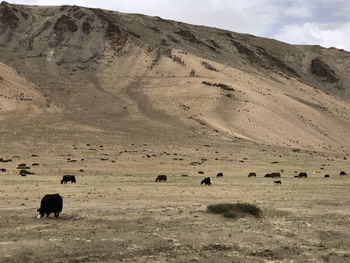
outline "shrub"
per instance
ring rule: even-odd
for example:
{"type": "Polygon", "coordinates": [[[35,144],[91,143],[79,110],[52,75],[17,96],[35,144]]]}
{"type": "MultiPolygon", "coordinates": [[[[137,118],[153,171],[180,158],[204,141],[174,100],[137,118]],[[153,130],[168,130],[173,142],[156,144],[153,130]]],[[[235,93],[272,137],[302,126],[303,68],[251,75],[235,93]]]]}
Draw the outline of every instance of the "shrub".
{"type": "Polygon", "coordinates": [[[24,169],[20,170],[19,173],[20,175],[24,174],[28,175],[26,174],[32,175],[36,174],[35,173],[28,171],[24,169]]]}
{"type": "Polygon", "coordinates": [[[229,86],[225,84],[219,83],[211,83],[206,81],[202,81],[202,84],[209,86],[219,87],[223,90],[230,91],[235,91],[234,89],[229,86]]]}
{"type": "Polygon", "coordinates": [[[242,212],[251,214],[252,215],[256,217],[260,217],[262,213],[261,209],[255,205],[247,203],[238,203],[237,205],[242,212]]]}
{"type": "Polygon", "coordinates": [[[209,70],[218,72],[218,70],[208,63],[203,61],[201,63],[205,68],[209,70]]]}
{"type": "Polygon", "coordinates": [[[209,212],[211,212],[217,214],[222,214],[227,218],[231,218],[236,219],[234,218],[242,217],[248,214],[249,214],[256,217],[261,217],[262,213],[261,209],[255,205],[247,203],[235,203],[237,204],[229,203],[222,203],[220,204],[210,205],[207,207],[209,212]]]}

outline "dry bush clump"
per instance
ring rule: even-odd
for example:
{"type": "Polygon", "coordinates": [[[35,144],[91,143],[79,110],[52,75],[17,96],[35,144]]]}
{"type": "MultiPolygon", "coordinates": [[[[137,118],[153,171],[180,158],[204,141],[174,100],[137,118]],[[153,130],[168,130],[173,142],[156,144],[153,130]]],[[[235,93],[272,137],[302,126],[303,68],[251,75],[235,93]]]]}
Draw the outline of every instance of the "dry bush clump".
{"type": "Polygon", "coordinates": [[[211,83],[206,81],[202,81],[202,84],[209,86],[219,87],[224,90],[230,91],[234,91],[234,89],[229,86],[225,84],[219,83],[211,83]]]}
{"type": "Polygon", "coordinates": [[[251,215],[257,217],[257,218],[261,217],[262,213],[261,209],[255,205],[247,203],[235,203],[237,204],[229,203],[219,203],[221,204],[210,205],[207,207],[209,212],[215,213],[218,214],[223,214],[225,218],[230,218],[237,219],[235,218],[243,217],[247,215],[251,215]]]}
{"type": "Polygon", "coordinates": [[[213,71],[218,72],[218,70],[208,63],[203,61],[200,63],[207,69],[213,71]]]}

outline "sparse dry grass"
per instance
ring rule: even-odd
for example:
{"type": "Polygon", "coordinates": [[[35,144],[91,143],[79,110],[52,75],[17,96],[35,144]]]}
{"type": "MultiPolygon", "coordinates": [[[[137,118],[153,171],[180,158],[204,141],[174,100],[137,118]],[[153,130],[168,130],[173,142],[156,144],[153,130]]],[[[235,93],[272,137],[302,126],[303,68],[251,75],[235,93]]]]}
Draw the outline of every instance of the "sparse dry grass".
{"type": "MultiPolygon", "coordinates": [[[[319,261],[324,258],[334,262],[339,262],[348,256],[344,251],[349,240],[346,217],[349,213],[347,197],[350,184],[349,177],[337,175],[345,160],[334,161],[328,171],[333,176],[325,180],[321,174],[311,174],[307,181],[294,180],[295,161],[286,157],[283,163],[275,166],[284,168],[284,188],[275,188],[271,180],[262,177],[270,168],[274,153],[263,151],[263,158],[243,151],[231,158],[239,160],[238,156],[247,156],[245,163],[227,161],[224,157],[229,156],[229,148],[197,146],[199,151],[179,147],[171,150],[159,147],[126,144],[122,145],[105,144],[103,148],[96,147],[97,143],[87,146],[81,142],[74,147],[68,144],[57,147],[55,152],[45,152],[49,147],[20,153],[12,162],[1,164],[8,169],[1,177],[0,193],[4,196],[0,201],[1,216],[0,221],[0,243],[5,253],[0,256],[0,262],[22,262],[26,261],[45,262],[50,251],[57,262],[65,262],[67,255],[76,260],[114,262],[120,260],[137,262],[152,261],[165,261],[170,258],[177,263],[194,261],[211,262],[218,259],[222,262],[259,262],[262,258],[280,260],[293,260],[297,262],[307,259],[319,261]],[[37,220],[35,211],[43,194],[57,192],[64,198],[63,210],[58,219],[51,217],[37,220]],[[210,175],[215,175],[218,170],[225,172],[225,177],[217,179],[213,176],[213,185],[209,188],[199,187],[202,176],[197,173],[199,169],[210,175]],[[23,163],[31,163],[35,161],[41,165],[31,168],[36,174],[23,178],[17,175],[17,165],[23,163]],[[77,184],[61,185],[59,181],[64,173],[76,174],[77,184]],[[241,220],[228,220],[213,217],[206,213],[207,209],[241,220]],[[155,175],[166,172],[168,176],[167,184],[158,184],[154,182],[155,175]],[[198,160],[198,153],[207,161],[195,168],[189,162],[198,160]],[[252,162],[256,168],[257,177],[252,179],[245,176],[252,168],[252,162]],[[112,159],[117,159],[116,163],[102,161],[100,157],[106,154],[112,159]],[[68,154],[79,161],[75,163],[65,162],[68,154]],[[182,157],[184,161],[173,160],[174,153],[182,157]],[[295,246],[295,239],[303,241],[303,246],[295,246]],[[210,156],[218,149],[217,161],[210,156]],[[146,151],[155,157],[145,159],[146,151]],[[30,157],[34,152],[41,157],[30,157]],[[236,200],[236,203],[227,203],[227,200],[236,200]],[[89,151],[92,146],[98,150],[89,151]],[[85,170],[78,174],[80,168],[85,170]],[[254,219],[258,214],[260,219],[254,219]],[[282,240],[284,247],[280,248],[282,240]]],[[[307,167],[317,168],[322,161],[297,153],[304,158],[303,171],[307,167]]],[[[15,154],[2,154],[3,158],[10,158],[15,154]]]]}

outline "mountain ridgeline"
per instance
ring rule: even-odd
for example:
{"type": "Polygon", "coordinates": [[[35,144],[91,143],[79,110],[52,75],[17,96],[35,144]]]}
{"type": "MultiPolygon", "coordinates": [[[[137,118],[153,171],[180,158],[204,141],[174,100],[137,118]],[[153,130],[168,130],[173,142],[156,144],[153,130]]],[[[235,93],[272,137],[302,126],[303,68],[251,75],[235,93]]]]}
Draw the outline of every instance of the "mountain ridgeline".
{"type": "Polygon", "coordinates": [[[193,25],[137,14],[125,14],[119,12],[73,6],[35,6],[15,5],[2,1],[0,8],[0,119],[9,129],[16,113],[25,122],[24,116],[49,119],[54,128],[55,116],[67,120],[77,126],[118,132],[132,136],[155,134],[165,136],[185,136],[191,134],[201,134],[216,139],[241,138],[260,143],[315,150],[344,151],[350,144],[349,130],[350,126],[350,53],[343,50],[313,46],[291,45],[277,41],[219,29],[193,25]]]}

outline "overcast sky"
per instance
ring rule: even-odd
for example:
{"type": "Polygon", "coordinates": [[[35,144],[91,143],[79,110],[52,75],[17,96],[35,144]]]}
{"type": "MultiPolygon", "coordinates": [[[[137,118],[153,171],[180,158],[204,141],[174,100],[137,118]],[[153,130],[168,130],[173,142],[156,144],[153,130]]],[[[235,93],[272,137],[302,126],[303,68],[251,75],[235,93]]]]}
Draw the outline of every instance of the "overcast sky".
{"type": "Polygon", "coordinates": [[[259,36],[277,39],[292,44],[317,44],[326,47],[336,47],[350,51],[350,0],[107,0],[103,1],[91,0],[6,0],[11,3],[38,5],[62,5],[66,4],[100,8],[131,13],[140,13],[200,25],[206,25],[259,36]]]}

